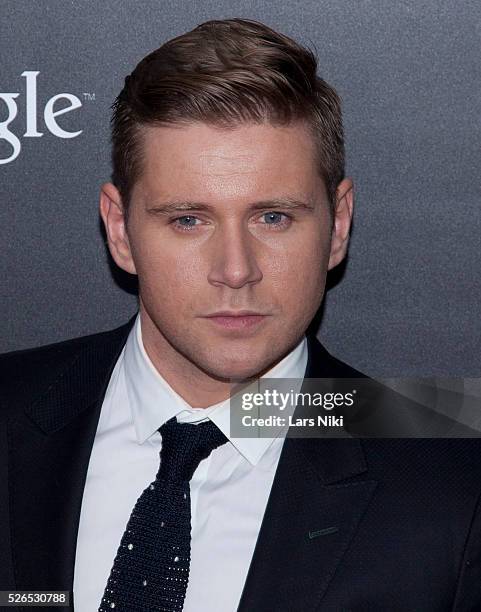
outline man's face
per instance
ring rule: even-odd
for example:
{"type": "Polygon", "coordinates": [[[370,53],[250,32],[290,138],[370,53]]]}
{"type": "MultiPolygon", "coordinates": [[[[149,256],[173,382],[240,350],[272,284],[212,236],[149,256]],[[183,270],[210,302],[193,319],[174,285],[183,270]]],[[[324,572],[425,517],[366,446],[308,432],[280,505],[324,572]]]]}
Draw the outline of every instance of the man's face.
{"type": "Polygon", "coordinates": [[[133,188],[128,226],[120,252],[111,244],[111,251],[118,264],[128,271],[138,274],[141,311],[158,337],[150,339],[160,347],[164,344],[211,376],[223,379],[243,379],[259,374],[281,358],[297,344],[321,303],[327,269],[336,264],[331,245],[331,219],[325,187],[318,173],[313,137],[301,123],[285,127],[249,124],[229,131],[197,123],[179,127],[147,127],[143,135],[143,173],[133,188]]]}

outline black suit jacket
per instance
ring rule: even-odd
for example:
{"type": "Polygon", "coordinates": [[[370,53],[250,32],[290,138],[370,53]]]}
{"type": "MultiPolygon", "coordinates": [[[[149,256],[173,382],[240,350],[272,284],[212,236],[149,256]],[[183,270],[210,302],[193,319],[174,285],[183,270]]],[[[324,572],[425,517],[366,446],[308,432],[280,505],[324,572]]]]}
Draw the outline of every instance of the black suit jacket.
{"type": "MultiPolygon", "coordinates": [[[[477,439],[349,439],[286,438],[238,610],[242,612],[464,612],[481,610],[481,442],[477,439]]],[[[114,366],[135,319],[118,329],[31,350],[14,352],[0,357],[1,391],[0,438],[0,590],[72,590],[79,517],[88,464],[104,395],[114,366]]],[[[308,337],[308,378],[358,377],[363,375],[330,355],[314,337],[308,337]]]]}

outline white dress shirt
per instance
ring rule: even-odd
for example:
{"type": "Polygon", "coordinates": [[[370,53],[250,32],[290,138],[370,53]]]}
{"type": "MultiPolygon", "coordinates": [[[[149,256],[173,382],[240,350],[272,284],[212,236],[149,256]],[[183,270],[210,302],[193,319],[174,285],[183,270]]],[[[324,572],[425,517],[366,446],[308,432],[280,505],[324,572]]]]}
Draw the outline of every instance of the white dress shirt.
{"type": "MultiPolygon", "coordinates": [[[[139,314],[114,369],[105,396],[89,463],[81,510],[74,576],[74,603],[76,612],[93,612],[98,610],[120,541],[136,501],[148,484],[154,480],[160,465],[161,436],[158,428],[175,415],[179,422],[199,422],[209,417],[230,441],[217,448],[199,464],[190,483],[192,520],[191,565],[183,612],[236,612],[239,603],[285,437],[280,435],[275,438],[234,438],[230,437],[229,400],[204,408],[191,408],[169,385],[152,364],[143,346],[139,314]]],[[[290,353],[263,377],[303,379],[307,363],[307,344],[305,336],[290,353]]]]}

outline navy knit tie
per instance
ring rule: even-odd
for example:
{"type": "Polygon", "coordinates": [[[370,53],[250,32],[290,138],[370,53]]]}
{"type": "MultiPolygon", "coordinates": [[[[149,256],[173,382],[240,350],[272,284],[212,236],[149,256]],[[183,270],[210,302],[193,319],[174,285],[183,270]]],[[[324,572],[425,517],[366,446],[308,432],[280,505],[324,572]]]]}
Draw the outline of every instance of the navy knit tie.
{"type": "Polygon", "coordinates": [[[190,481],[200,461],[208,457],[212,450],[225,443],[227,439],[211,420],[197,424],[179,423],[174,416],[159,429],[162,437],[161,462],[157,477],[143,492],[136,503],[119,546],[98,612],[110,612],[114,609],[119,612],[182,612],[189,577],[191,530],[191,516],[190,481]]]}

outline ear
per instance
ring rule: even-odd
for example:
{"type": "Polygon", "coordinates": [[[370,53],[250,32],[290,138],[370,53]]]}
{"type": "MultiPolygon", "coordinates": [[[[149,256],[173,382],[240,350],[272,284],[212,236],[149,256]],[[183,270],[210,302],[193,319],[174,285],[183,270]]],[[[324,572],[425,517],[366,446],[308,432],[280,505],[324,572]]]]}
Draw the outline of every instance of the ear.
{"type": "Polygon", "coordinates": [[[346,254],[349,240],[349,233],[352,219],[354,200],[354,194],[353,183],[350,178],[345,178],[339,184],[336,190],[336,202],[331,240],[330,258],[329,259],[328,270],[339,264],[344,258],[346,254]]]}
{"type": "Polygon", "coordinates": [[[119,191],[112,183],[106,183],[102,185],[100,195],[100,212],[105,228],[108,240],[108,246],[113,259],[118,266],[125,271],[131,274],[136,274],[136,268],[133,260],[126,227],[124,209],[119,191]]]}

